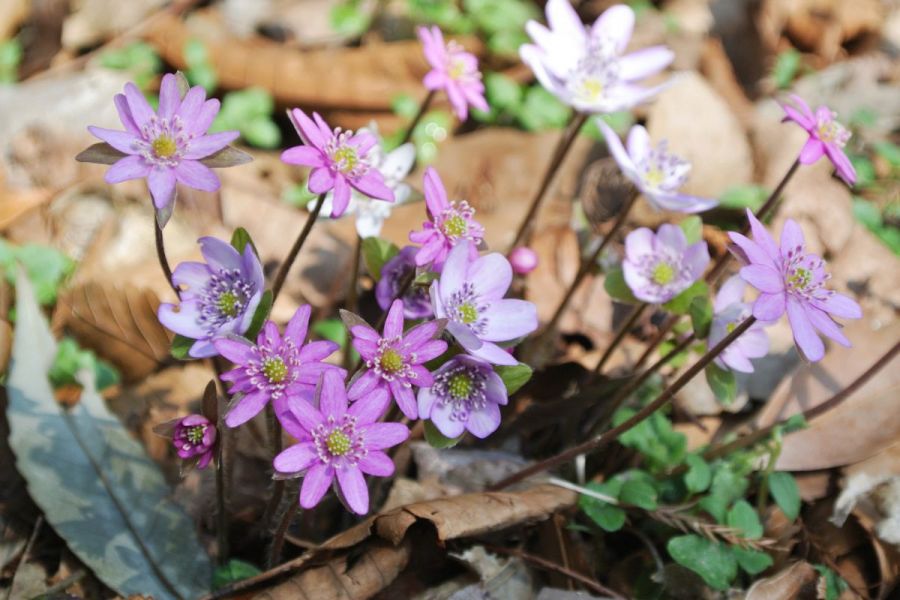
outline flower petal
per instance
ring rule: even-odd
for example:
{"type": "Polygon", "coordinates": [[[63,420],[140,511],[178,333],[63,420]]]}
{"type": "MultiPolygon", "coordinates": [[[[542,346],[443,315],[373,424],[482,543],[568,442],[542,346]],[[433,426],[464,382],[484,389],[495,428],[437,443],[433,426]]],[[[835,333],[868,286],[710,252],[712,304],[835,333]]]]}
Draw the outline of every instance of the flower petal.
{"type": "Polygon", "coordinates": [[[761,293],[754,303],[752,308],[753,314],[759,321],[767,322],[776,321],[784,314],[786,307],[786,294],[782,293],[768,294],[770,293],[761,293]]]}
{"type": "Polygon", "coordinates": [[[601,14],[592,26],[591,36],[595,39],[613,41],[617,53],[623,53],[631,38],[635,20],[635,13],[631,8],[625,5],[614,5],[601,14]]]}
{"type": "Polygon", "coordinates": [[[763,225],[748,208],[746,212],[753,236],[753,240],[770,258],[774,266],[780,265],[781,261],[781,257],[779,249],[775,241],[763,225]]]}
{"type": "Polygon", "coordinates": [[[314,121],[307,116],[305,112],[298,108],[289,111],[289,115],[300,136],[306,144],[323,150],[327,140],[320,128],[314,121]]]}
{"type": "Polygon", "coordinates": [[[339,373],[332,369],[325,371],[322,377],[318,394],[319,411],[325,416],[333,416],[337,418],[341,417],[346,413],[348,401],[344,382],[339,373]]]}
{"type": "Polygon", "coordinates": [[[485,326],[480,338],[485,341],[496,342],[511,340],[527,335],[538,328],[538,320],[536,308],[532,302],[518,299],[504,299],[492,302],[488,308],[480,314],[485,320],[485,326]]]}
{"type": "Polygon", "coordinates": [[[449,207],[449,203],[445,188],[436,170],[429,166],[424,173],[424,192],[426,205],[432,217],[439,216],[445,209],[449,207]]]}
{"type": "Polygon", "coordinates": [[[485,438],[495,431],[499,427],[501,420],[501,413],[498,405],[493,403],[486,403],[482,408],[472,411],[466,423],[466,429],[475,436],[481,439],[485,438]]]}
{"type": "Polygon", "coordinates": [[[142,157],[131,155],[123,158],[119,160],[108,169],[105,174],[104,179],[108,184],[114,184],[129,180],[147,177],[151,171],[151,167],[145,163],[142,157]]]}
{"type": "Polygon", "coordinates": [[[223,270],[227,271],[238,269],[241,263],[241,257],[237,250],[227,242],[211,236],[205,236],[198,240],[201,252],[208,265],[213,269],[219,271],[223,270]]]}
{"type": "Polygon", "coordinates": [[[394,202],[395,199],[393,190],[385,184],[384,179],[380,172],[373,169],[363,176],[350,181],[350,185],[363,194],[373,199],[389,202],[394,202]]]}
{"type": "Polygon", "coordinates": [[[171,119],[174,115],[176,110],[180,104],[181,99],[175,75],[171,73],[167,73],[162,77],[159,95],[159,107],[158,114],[160,118],[171,119]]]}
{"type": "Polygon", "coordinates": [[[117,150],[126,154],[135,155],[141,151],[134,145],[137,140],[135,135],[126,131],[120,131],[102,128],[89,125],[88,129],[91,134],[105,142],[117,150]]]}
{"type": "Polygon", "coordinates": [[[430,419],[437,429],[445,436],[449,438],[456,438],[463,434],[465,430],[465,423],[459,419],[455,417],[453,405],[448,402],[435,402],[432,407],[430,415],[430,419]]]}
{"type": "Polygon", "coordinates": [[[653,46],[627,54],[619,58],[618,64],[620,77],[626,81],[634,81],[648,77],[664,69],[671,64],[674,59],[674,53],[668,48],[664,46],[653,46]]]}
{"type": "Polygon", "coordinates": [[[491,253],[477,259],[469,265],[465,277],[474,287],[475,293],[481,300],[494,300],[502,298],[510,287],[513,276],[512,268],[508,259],[500,253],[491,253]]]}
{"type": "Polygon", "coordinates": [[[299,473],[309,468],[319,459],[316,451],[315,446],[312,442],[301,442],[286,449],[277,455],[273,461],[273,466],[275,470],[281,473],[299,473]]]}
{"type": "Polygon", "coordinates": [[[359,430],[362,433],[365,445],[371,450],[380,450],[394,446],[403,442],[409,437],[410,433],[409,429],[404,425],[400,423],[390,422],[384,423],[374,423],[361,426],[359,430]]]}
{"type": "Polygon", "coordinates": [[[310,509],[318,504],[332,483],[334,478],[334,469],[323,464],[319,463],[312,466],[304,477],[299,497],[299,504],[305,509],[310,509]]]}
{"type": "Polygon", "coordinates": [[[206,330],[199,326],[200,310],[198,304],[194,301],[184,301],[178,305],[167,303],[160,304],[158,311],[158,318],[161,324],[171,331],[193,339],[198,339],[206,337],[206,330]]]}
{"type": "Polygon", "coordinates": [[[351,196],[350,187],[345,177],[337,174],[334,178],[334,193],[331,217],[336,218],[340,217],[348,207],[351,196]]]}
{"type": "Polygon", "coordinates": [[[374,476],[385,477],[391,476],[394,472],[395,466],[393,462],[389,456],[383,452],[379,451],[371,451],[361,458],[358,463],[359,470],[363,473],[374,476]]]}
{"type": "Polygon", "coordinates": [[[518,365],[518,361],[508,352],[504,349],[491,342],[485,341],[479,348],[472,350],[468,350],[469,354],[493,364],[509,366],[513,366],[518,365]]]}
{"type": "Polygon", "coordinates": [[[357,417],[358,423],[362,425],[367,425],[375,422],[385,414],[387,408],[390,403],[390,396],[386,388],[379,385],[353,403],[348,410],[348,414],[357,417]]]}
{"type": "Polygon", "coordinates": [[[291,318],[287,325],[284,333],[284,337],[292,341],[298,347],[302,346],[306,338],[308,331],[308,325],[311,313],[311,307],[307,303],[299,307],[291,318]]]}
{"type": "Polygon", "coordinates": [[[195,160],[185,160],[180,161],[174,171],[177,181],[192,188],[209,192],[214,192],[218,190],[220,186],[220,181],[214,172],[207,166],[195,160]]]}
{"type": "Polygon", "coordinates": [[[440,279],[440,289],[441,299],[446,303],[452,294],[460,290],[467,281],[467,273],[469,265],[470,242],[467,240],[462,240],[451,250],[444,264],[440,279]]]}
{"type": "Polygon", "coordinates": [[[383,379],[373,370],[366,370],[351,383],[348,392],[348,398],[352,401],[357,401],[370,392],[383,379]]]}
{"type": "Polygon", "coordinates": [[[226,338],[222,337],[212,341],[219,354],[235,364],[240,365],[246,365],[254,356],[254,345],[248,341],[240,338],[226,338]]]}
{"type": "Polygon", "coordinates": [[[410,387],[408,387],[398,380],[389,381],[389,386],[393,397],[398,406],[405,416],[411,420],[418,419],[417,406],[415,395],[410,387]]]}
{"type": "Polygon", "coordinates": [[[818,335],[801,303],[793,297],[788,297],[786,310],[796,344],[802,355],[811,362],[815,362],[824,357],[824,344],[818,335]]]}
{"type": "Polygon", "coordinates": [[[815,307],[808,304],[803,306],[807,316],[815,328],[829,338],[846,347],[851,347],[851,343],[842,331],[840,326],[826,313],[815,307]]]}
{"type": "Polygon", "coordinates": [[[228,411],[225,417],[225,423],[230,427],[234,428],[248,421],[261,412],[270,398],[269,393],[262,391],[255,391],[244,396],[237,401],[228,411]]]}
{"type": "Polygon", "coordinates": [[[357,466],[353,465],[347,465],[342,468],[336,469],[337,478],[341,491],[342,495],[348,506],[353,512],[360,515],[368,513],[369,503],[368,491],[363,474],[357,466]]]}
{"type": "MultiPolygon", "coordinates": [[[[322,151],[313,146],[305,145],[291,147],[281,153],[281,161],[290,164],[299,165],[317,168],[320,167],[326,167],[328,163],[322,151]]],[[[317,194],[322,192],[313,192],[317,194]]]]}
{"type": "Polygon", "coordinates": [[[223,132],[201,136],[192,140],[188,143],[187,150],[183,156],[186,159],[199,159],[207,157],[224,148],[240,136],[239,131],[225,131],[223,132]]]}
{"type": "Polygon", "coordinates": [[[740,268],[740,275],[742,279],[757,289],[762,292],[773,294],[779,293],[784,290],[784,280],[781,274],[777,271],[766,265],[758,265],[754,264],[740,268]]]}
{"type": "Polygon", "coordinates": [[[836,292],[831,292],[830,295],[823,299],[813,299],[811,303],[818,308],[838,317],[849,319],[858,319],[862,317],[862,311],[859,305],[853,300],[847,296],[836,292]]]}
{"type": "Polygon", "coordinates": [[[800,163],[806,165],[812,164],[818,161],[825,153],[825,146],[823,142],[817,138],[811,136],[801,150],[799,156],[800,163]]]}
{"type": "Polygon", "coordinates": [[[138,128],[143,129],[155,114],[144,96],[134,83],[128,82],[124,88],[124,92],[131,115],[138,128]]]}
{"type": "Polygon", "coordinates": [[[162,209],[168,206],[173,202],[175,195],[176,174],[174,170],[169,168],[161,168],[157,167],[150,170],[147,179],[148,185],[154,204],[157,209],[162,209]]]}
{"type": "Polygon", "coordinates": [[[392,303],[387,315],[384,326],[383,333],[383,338],[393,338],[402,336],[404,324],[404,307],[402,299],[395,299],[392,303]]]}

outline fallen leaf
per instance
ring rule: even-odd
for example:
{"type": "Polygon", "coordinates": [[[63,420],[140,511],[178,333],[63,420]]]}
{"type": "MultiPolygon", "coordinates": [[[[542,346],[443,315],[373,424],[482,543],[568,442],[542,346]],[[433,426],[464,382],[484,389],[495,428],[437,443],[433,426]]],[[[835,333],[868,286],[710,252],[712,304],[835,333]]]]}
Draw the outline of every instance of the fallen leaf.
{"type": "Polygon", "coordinates": [[[809,588],[806,593],[812,591],[818,578],[817,573],[810,564],[805,561],[799,561],[775,574],[757,581],[748,590],[744,600],[792,600],[798,597],[805,588],[809,588]]]}

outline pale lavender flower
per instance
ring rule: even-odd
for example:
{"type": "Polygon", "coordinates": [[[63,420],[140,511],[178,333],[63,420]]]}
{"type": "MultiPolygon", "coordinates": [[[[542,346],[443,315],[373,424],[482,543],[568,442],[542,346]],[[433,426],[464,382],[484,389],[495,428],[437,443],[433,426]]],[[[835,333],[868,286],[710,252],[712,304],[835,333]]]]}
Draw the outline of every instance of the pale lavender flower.
{"type": "Polygon", "coordinates": [[[172,283],[180,289],[180,304],[161,303],[158,310],[158,318],[163,325],[175,333],[196,340],[189,350],[189,355],[194,358],[204,358],[217,355],[212,339],[227,334],[243,334],[249,328],[264,291],[264,276],[262,266],[251,245],[247,245],[242,255],[227,242],[210,237],[203,237],[199,241],[206,263],[186,262],[179,264],[173,272],[172,283]]]}
{"type": "Polygon", "coordinates": [[[657,209],[690,213],[706,211],[716,206],[719,201],[680,193],[677,191],[687,182],[691,167],[691,163],[669,152],[667,141],[663,139],[656,147],[652,146],[649,134],[643,126],[637,125],[631,128],[627,141],[627,151],[614,131],[601,119],[597,117],[596,122],[604,135],[609,150],[624,175],[641,191],[652,206],[657,209]]]}
{"type": "Polygon", "coordinates": [[[512,341],[529,334],[537,329],[538,322],[535,304],[517,299],[503,299],[512,281],[512,268],[508,260],[500,253],[493,253],[471,260],[472,246],[470,241],[462,241],[454,247],[448,256],[439,280],[433,282],[430,290],[435,316],[448,319],[447,329],[468,353],[493,364],[508,365],[518,364],[515,358],[496,343],[512,341]]]}
{"type": "Polygon", "coordinates": [[[824,346],[818,332],[848,348],[851,344],[833,318],[857,319],[863,316],[858,304],[850,298],[825,287],[831,276],[825,270],[825,262],[816,255],[805,252],[803,232],[795,221],[788,219],[783,226],[780,247],[749,209],[747,215],[753,235],[753,241],[735,231],[728,234],[735,245],[732,250],[745,266],[740,271],[740,277],[761,292],[753,305],[753,315],[760,321],[776,321],[786,312],[796,345],[806,359],[813,362],[820,360],[824,355],[824,346]]]}
{"type": "Polygon", "coordinates": [[[470,241],[474,243],[469,246],[472,258],[477,257],[478,247],[483,238],[484,229],[474,218],[475,210],[466,201],[450,202],[443,184],[436,170],[430,167],[424,173],[424,188],[425,200],[431,221],[424,222],[422,231],[414,231],[409,234],[409,240],[422,245],[415,256],[417,266],[433,265],[434,270],[439,271],[452,248],[462,241],[470,241]]]}
{"type": "Polygon", "coordinates": [[[114,102],[126,131],[120,131],[91,126],[88,131],[111,146],[105,152],[93,147],[80,154],[76,159],[86,162],[114,163],[106,173],[105,180],[111,184],[145,177],[157,212],[158,221],[162,227],[171,216],[175,200],[176,182],[197,189],[210,192],[220,189],[220,181],[209,166],[228,166],[249,161],[250,156],[232,149],[227,159],[213,159],[240,135],[238,131],[229,131],[206,134],[219,109],[219,101],[215,99],[206,100],[205,91],[199,86],[191,87],[182,98],[176,74],[167,74],[162,77],[158,109],[155,113],[143,95],[133,83],[126,84],[123,94],[116,94],[114,102]]]}
{"type": "Polygon", "coordinates": [[[199,469],[205,469],[213,459],[217,433],[215,425],[202,415],[194,414],[160,424],[153,428],[154,432],[164,437],[170,438],[179,458],[185,461],[189,467],[195,466],[199,469]]]}
{"type": "Polygon", "coordinates": [[[537,253],[530,248],[521,246],[514,249],[510,254],[509,259],[514,272],[520,275],[524,275],[529,273],[537,267],[539,261],[537,253]]]}
{"type": "Polygon", "coordinates": [[[485,90],[478,67],[478,60],[474,55],[466,51],[457,42],[451,41],[445,44],[441,30],[436,26],[419,27],[417,31],[425,56],[432,68],[426,75],[423,81],[424,86],[430,90],[444,90],[460,121],[466,121],[469,106],[487,112],[489,107],[484,95],[485,90]]]}
{"type": "Polygon", "coordinates": [[[268,321],[258,335],[255,345],[239,337],[222,337],[214,340],[214,346],[221,355],[235,364],[236,368],[222,374],[221,379],[232,383],[229,392],[237,397],[225,417],[225,423],[230,427],[237,427],[260,413],[268,402],[283,403],[286,397],[312,390],[325,370],[334,370],[346,378],[346,370],[322,361],[339,349],[339,345],[330,341],[318,341],[306,342],[311,309],[309,305],[301,305],[285,327],[283,338],[274,322],[268,321]]]}
{"type": "Polygon", "coordinates": [[[649,228],[638,228],[627,235],[625,242],[625,258],[623,262],[623,271],[625,280],[635,297],[645,302],[659,304],[667,302],[689,287],[701,277],[710,259],[706,242],[699,241],[689,246],[684,233],[678,225],[663,224],[656,235],[649,228]]]}
{"type": "Polygon", "coordinates": [[[807,165],[815,163],[823,156],[827,156],[834,166],[839,176],[850,186],[854,185],[857,177],[855,169],[843,149],[852,134],[836,120],[836,114],[826,106],[819,106],[814,113],[809,105],[799,96],[791,94],[790,98],[795,107],[785,103],[782,107],[786,114],[784,121],[792,121],[798,124],[808,133],[809,137],[799,156],[800,163],[807,165]]]}
{"type": "Polygon", "coordinates": [[[382,477],[391,476],[394,471],[393,461],[383,450],[405,441],[410,431],[400,423],[378,423],[388,405],[389,397],[385,390],[377,389],[348,408],[348,399],[343,379],[337,371],[329,370],[324,373],[316,389],[314,404],[299,398],[289,399],[288,406],[295,420],[284,420],[285,428],[300,442],[277,454],[273,463],[275,469],[281,476],[304,476],[298,500],[302,508],[309,509],[317,505],[332,484],[350,510],[361,515],[369,511],[369,498],[364,474],[382,477]]]}
{"type": "Polygon", "coordinates": [[[421,388],[418,395],[419,418],[429,419],[442,434],[449,438],[456,438],[466,430],[479,438],[485,438],[499,427],[501,420],[500,405],[506,405],[508,401],[507,390],[502,380],[488,363],[468,355],[457,355],[434,372],[434,384],[429,388],[421,388]]]}
{"type": "MultiPolygon", "coordinates": [[[[418,249],[412,246],[407,246],[400,250],[397,255],[389,260],[382,266],[380,279],[375,288],[375,295],[377,303],[382,310],[388,310],[392,303],[397,298],[407,278],[414,275],[416,270],[415,256],[418,249]]],[[[404,304],[404,317],[410,320],[430,318],[433,314],[429,294],[422,286],[412,285],[401,298],[404,304]]]]}
{"type": "Polygon", "coordinates": [[[339,128],[331,129],[317,112],[311,120],[301,109],[292,109],[288,114],[305,145],[292,147],[282,152],[281,159],[287,163],[312,167],[307,186],[312,193],[321,194],[333,190],[331,217],[336,218],[342,215],[349,205],[352,188],[371,198],[390,202],[394,202],[394,193],[385,183],[383,176],[377,167],[375,154],[371,151],[377,144],[377,139],[373,134],[366,132],[357,133],[339,128]]]}
{"type": "MultiPolygon", "coordinates": [[[[711,348],[716,345],[752,314],[751,304],[743,301],[745,284],[738,274],[728,279],[721,287],[716,296],[713,306],[714,313],[710,329],[708,344],[711,348]]],[[[766,323],[758,320],[745,332],[724,349],[714,360],[720,368],[747,373],[755,372],[750,359],[760,358],[766,355],[769,349],[769,340],[765,331],[766,323]]]]}
{"type": "Polygon", "coordinates": [[[444,329],[444,321],[428,321],[418,325],[404,333],[404,306],[402,300],[397,299],[392,304],[385,320],[383,335],[379,333],[359,317],[348,311],[341,311],[341,315],[353,338],[352,344],[365,362],[365,369],[352,383],[348,391],[351,401],[357,401],[367,396],[377,389],[389,391],[404,415],[411,419],[417,419],[416,400],[412,387],[430,387],[433,382],[432,374],[423,364],[445,353],[448,344],[438,338],[444,329]]]}
{"type": "Polygon", "coordinates": [[[583,24],[568,0],[549,0],[545,6],[549,28],[530,20],[525,28],[535,44],[525,44],[520,47],[521,58],[532,70],[542,86],[568,105],[579,111],[589,113],[606,113],[629,109],[659,93],[667,84],[650,87],[639,86],[638,82],[663,70],[672,62],[674,55],[668,48],[661,46],[650,47],[628,54],[624,53],[633,32],[635,12],[625,4],[612,6],[599,16],[590,29],[583,24]]]}

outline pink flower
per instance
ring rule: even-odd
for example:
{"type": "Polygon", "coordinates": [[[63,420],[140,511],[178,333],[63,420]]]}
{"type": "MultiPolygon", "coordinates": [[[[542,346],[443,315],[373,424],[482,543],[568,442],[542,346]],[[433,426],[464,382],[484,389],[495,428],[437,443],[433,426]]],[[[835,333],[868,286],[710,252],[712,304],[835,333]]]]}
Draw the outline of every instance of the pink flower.
{"type": "Polygon", "coordinates": [[[424,173],[424,183],[425,201],[431,220],[423,224],[423,230],[409,233],[409,241],[423,245],[416,254],[415,261],[418,266],[424,266],[433,263],[434,270],[439,271],[452,248],[462,241],[467,240],[472,242],[470,257],[474,260],[477,256],[477,248],[484,236],[484,229],[474,218],[475,210],[465,201],[450,202],[442,182],[436,170],[430,167],[424,173]]]}
{"type": "Polygon", "coordinates": [[[701,240],[689,246],[682,228],[676,225],[662,224],[655,235],[649,228],[639,228],[628,234],[625,240],[625,258],[623,262],[623,272],[625,280],[635,297],[645,302],[659,304],[667,302],[688,288],[701,277],[710,259],[706,242],[701,240]]]}
{"type": "Polygon", "coordinates": [[[432,68],[426,75],[423,81],[424,86],[430,90],[445,90],[459,120],[465,121],[468,115],[468,105],[483,111],[488,111],[489,107],[484,96],[484,87],[478,67],[478,59],[454,41],[445,44],[441,31],[436,25],[429,28],[419,26],[417,33],[422,43],[425,56],[432,68]]]}
{"type": "Polygon", "coordinates": [[[207,467],[213,458],[217,434],[216,427],[204,416],[197,414],[193,414],[154,426],[154,432],[161,436],[170,438],[179,458],[185,461],[187,469],[194,466],[201,470],[207,467]]]}
{"type": "Polygon", "coordinates": [[[804,237],[799,225],[790,219],[785,222],[779,246],[749,209],[748,218],[751,225],[753,240],[733,231],[728,234],[736,246],[731,249],[745,266],[740,271],[741,278],[761,292],[753,305],[753,314],[759,321],[776,321],[786,312],[799,350],[809,361],[816,362],[824,356],[824,345],[817,332],[847,347],[851,345],[832,316],[856,320],[863,315],[858,304],[849,297],[824,288],[830,276],[824,269],[825,263],[820,257],[804,252],[804,237]]]}
{"type": "Polygon", "coordinates": [[[342,215],[347,208],[351,197],[351,187],[363,194],[374,199],[394,202],[394,193],[386,184],[377,164],[377,138],[369,132],[344,131],[340,128],[331,129],[317,112],[311,120],[301,109],[294,109],[288,112],[293,123],[305,145],[292,147],[282,152],[281,159],[286,163],[311,167],[308,185],[310,192],[320,195],[333,189],[332,217],[336,218],[342,215]]]}
{"type": "Polygon", "coordinates": [[[300,505],[307,509],[315,507],[334,482],[344,502],[354,513],[365,514],[369,508],[369,499],[364,474],[382,477],[390,476],[394,471],[393,461],[383,450],[403,442],[409,435],[409,431],[403,424],[378,422],[388,405],[389,399],[386,390],[378,389],[349,407],[343,379],[337,371],[329,370],[324,373],[317,386],[313,403],[297,397],[289,399],[289,408],[294,418],[281,421],[289,433],[298,439],[299,443],[288,448],[276,456],[273,463],[275,470],[283,475],[304,476],[299,498],[300,505]]]}
{"type": "MultiPolygon", "coordinates": [[[[728,279],[721,287],[715,299],[713,307],[714,313],[709,336],[708,345],[713,348],[737,326],[752,314],[751,304],[742,301],[746,285],[739,275],[735,275],[728,279]]],[[[753,374],[755,368],[749,359],[760,358],[768,354],[769,340],[765,331],[766,323],[757,321],[745,332],[724,349],[715,361],[720,368],[753,374]]]]}
{"type": "Polygon", "coordinates": [[[832,162],[839,176],[849,185],[854,185],[856,180],[856,173],[854,168],[843,149],[851,135],[849,131],[835,119],[837,114],[824,105],[818,107],[814,113],[808,104],[801,97],[791,94],[790,99],[796,106],[788,104],[781,105],[787,116],[782,121],[793,121],[806,130],[809,135],[807,142],[801,150],[799,157],[801,163],[807,165],[815,163],[824,155],[832,162]]]}
{"type": "Polygon", "coordinates": [[[510,254],[509,259],[513,270],[516,274],[523,275],[527,274],[534,270],[538,265],[539,260],[537,254],[530,248],[523,246],[515,248],[510,254]]]}

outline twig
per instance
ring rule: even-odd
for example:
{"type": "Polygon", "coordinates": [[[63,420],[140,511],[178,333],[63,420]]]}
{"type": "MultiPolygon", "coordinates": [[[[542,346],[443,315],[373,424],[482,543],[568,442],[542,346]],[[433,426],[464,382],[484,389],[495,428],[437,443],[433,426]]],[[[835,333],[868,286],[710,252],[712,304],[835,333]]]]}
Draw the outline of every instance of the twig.
{"type": "Polygon", "coordinates": [[[321,211],[326,195],[324,193],[319,195],[317,201],[304,226],[289,253],[279,268],[272,286],[273,296],[273,305],[283,286],[289,271],[307,238],[321,211]]]}
{"type": "Polygon", "coordinates": [[[419,106],[418,111],[407,129],[402,140],[399,145],[403,145],[411,140],[414,131],[417,126],[426,113],[436,95],[436,90],[430,90],[419,106]]]}
{"type": "Polygon", "coordinates": [[[154,215],[153,219],[155,235],[156,250],[159,263],[167,282],[176,294],[176,297],[180,297],[180,291],[173,281],[173,273],[167,258],[164,245],[163,231],[154,215]]]}
{"type": "Polygon", "coordinates": [[[633,307],[629,315],[616,332],[615,336],[606,349],[593,370],[591,380],[602,373],[603,368],[615,349],[627,335],[630,330],[648,307],[648,303],[642,303],[633,307]]]}
{"type": "MultiPolygon", "coordinates": [[[[357,234],[355,242],[354,253],[351,271],[351,276],[348,288],[347,299],[345,309],[351,312],[357,312],[357,291],[361,257],[362,238],[357,234]]],[[[352,353],[353,353],[352,346],[348,341],[344,349],[343,366],[348,369],[351,367],[352,353]]]]}
{"type": "Polygon", "coordinates": [[[267,567],[271,567],[277,563],[281,558],[284,543],[285,535],[299,508],[299,500],[290,501],[288,508],[287,506],[273,538],[267,563],[267,567]]]}

